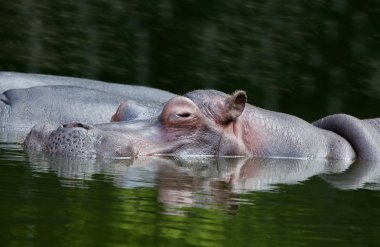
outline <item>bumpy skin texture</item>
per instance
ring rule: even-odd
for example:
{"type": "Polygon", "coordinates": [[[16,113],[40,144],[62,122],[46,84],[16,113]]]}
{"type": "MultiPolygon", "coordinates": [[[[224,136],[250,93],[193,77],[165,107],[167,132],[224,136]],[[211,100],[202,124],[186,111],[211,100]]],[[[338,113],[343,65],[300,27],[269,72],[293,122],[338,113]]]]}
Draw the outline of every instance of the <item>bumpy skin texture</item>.
{"type": "MultiPolygon", "coordinates": [[[[356,158],[376,160],[380,160],[378,139],[379,127],[379,119],[359,120],[347,115],[327,117],[313,124],[308,123],[301,119],[286,114],[269,111],[247,104],[245,91],[237,91],[230,95],[214,90],[197,90],[182,96],[174,97],[167,102],[160,113],[154,112],[150,119],[136,120],[87,126],[77,123],[73,123],[59,128],[48,133],[40,133],[52,128],[44,126],[35,127],[26,139],[24,145],[26,149],[39,150],[68,155],[74,155],[81,154],[93,156],[116,156],[131,157],[145,155],[170,155],[180,158],[192,155],[234,156],[279,157],[302,158],[326,158],[351,160],[356,158]]],[[[128,107],[122,107],[125,114],[114,115],[128,118],[128,113],[133,111],[128,111],[128,107]]],[[[117,121],[123,119],[113,119],[117,121]]]]}

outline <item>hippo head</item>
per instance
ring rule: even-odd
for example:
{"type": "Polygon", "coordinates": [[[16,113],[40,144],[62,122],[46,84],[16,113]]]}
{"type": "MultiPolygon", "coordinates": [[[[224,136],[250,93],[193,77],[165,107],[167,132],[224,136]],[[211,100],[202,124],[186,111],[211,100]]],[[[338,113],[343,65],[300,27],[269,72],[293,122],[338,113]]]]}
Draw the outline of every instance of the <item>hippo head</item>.
{"type": "MultiPolygon", "coordinates": [[[[177,96],[171,99],[163,106],[162,111],[148,119],[117,122],[89,126],[81,123],[73,123],[62,125],[57,128],[53,126],[45,124],[35,126],[31,131],[24,142],[24,148],[31,150],[43,150],[53,153],[68,155],[80,155],[120,157],[133,157],[141,155],[167,155],[179,157],[193,155],[204,155],[231,156],[246,155],[248,151],[241,138],[241,122],[239,117],[243,113],[246,102],[246,93],[242,91],[237,91],[230,95],[212,90],[197,90],[182,96],[177,96]]],[[[136,108],[126,112],[136,112],[136,108]]],[[[131,104],[124,104],[124,108],[131,104]]],[[[115,116],[114,121],[119,120],[115,116]]]]}

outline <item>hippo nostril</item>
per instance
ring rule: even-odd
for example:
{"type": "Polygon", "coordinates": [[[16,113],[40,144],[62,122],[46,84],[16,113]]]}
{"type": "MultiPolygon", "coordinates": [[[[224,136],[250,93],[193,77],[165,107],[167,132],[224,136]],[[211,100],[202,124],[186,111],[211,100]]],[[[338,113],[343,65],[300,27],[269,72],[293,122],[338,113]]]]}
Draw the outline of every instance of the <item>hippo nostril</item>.
{"type": "Polygon", "coordinates": [[[65,128],[74,128],[78,127],[79,128],[83,128],[87,130],[92,129],[93,128],[89,125],[81,123],[74,122],[74,123],[63,124],[62,126],[65,128]]]}
{"type": "Polygon", "coordinates": [[[180,118],[179,117],[183,118],[187,118],[190,117],[191,113],[187,112],[181,112],[183,113],[178,113],[177,112],[176,117],[180,118]]]}

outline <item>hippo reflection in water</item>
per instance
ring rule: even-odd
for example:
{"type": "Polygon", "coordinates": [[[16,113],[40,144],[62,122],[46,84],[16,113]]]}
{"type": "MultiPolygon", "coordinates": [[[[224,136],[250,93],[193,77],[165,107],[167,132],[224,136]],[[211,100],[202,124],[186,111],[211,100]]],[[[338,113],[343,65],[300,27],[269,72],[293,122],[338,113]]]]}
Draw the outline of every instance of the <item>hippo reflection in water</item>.
{"type": "Polygon", "coordinates": [[[240,194],[255,191],[266,191],[277,190],[281,184],[298,184],[317,176],[320,184],[323,180],[335,188],[344,190],[365,189],[380,190],[380,167],[377,162],[365,161],[357,161],[351,166],[352,161],[340,160],[316,159],[312,160],[298,159],[234,158],[222,158],[206,157],[190,161],[180,161],[164,157],[150,156],[132,160],[105,159],[91,159],[75,156],[51,156],[38,153],[29,155],[28,159],[32,166],[34,171],[39,173],[54,172],[60,177],[69,179],[60,179],[65,185],[87,187],[88,183],[83,183],[83,180],[92,180],[100,177],[94,174],[106,174],[116,187],[127,188],[157,187],[159,201],[170,208],[164,207],[165,211],[184,206],[199,207],[211,207],[224,208],[246,202],[247,198],[239,199],[240,194]]]}
{"type": "Polygon", "coordinates": [[[116,121],[127,119],[130,121],[98,124],[91,126],[84,123],[69,123],[58,127],[47,124],[41,124],[34,127],[29,134],[23,144],[26,149],[68,155],[100,156],[113,157],[130,157],[156,155],[168,155],[178,157],[186,157],[191,155],[276,157],[307,158],[357,159],[380,160],[380,145],[379,141],[380,119],[360,120],[354,117],[343,114],[329,116],[311,124],[291,115],[269,111],[247,104],[247,97],[245,91],[237,91],[229,95],[213,90],[197,90],[181,96],[176,96],[172,98],[160,109],[151,112],[151,117],[143,120],[134,120],[130,116],[130,112],[135,112],[133,104],[122,105],[112,119],[116,121]]]}

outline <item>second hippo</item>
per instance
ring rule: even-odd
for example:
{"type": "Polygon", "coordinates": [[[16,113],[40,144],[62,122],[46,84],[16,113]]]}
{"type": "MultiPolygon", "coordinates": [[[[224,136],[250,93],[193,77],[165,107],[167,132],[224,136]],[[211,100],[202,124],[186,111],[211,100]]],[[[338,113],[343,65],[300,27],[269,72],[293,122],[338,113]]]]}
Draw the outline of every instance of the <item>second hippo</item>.
{"type": "Polygon", "coordinates": [[[109,122],[121,101],[125,107],[128,101],[129,106],[127,110],[128,114],[122,116],[126,119],[142,119],[157,115],[162,110],[163,104],[176,95],[162,90],[140,86],[124,85],[91,80],[57,76],[30,74],[7,72],[0,72],[0,90],[6,90],[0,94],[0,139],[4,139],[7,141],[17,141],[25,136],[35,124],[42,123],[59,124],[72,121],[82,122],[88,124],[92,124],[109,122]],[[2,138],[2,133],[8,137],[2,138]],[[16,137],[13,133],[17,133],[16,137]]]}

